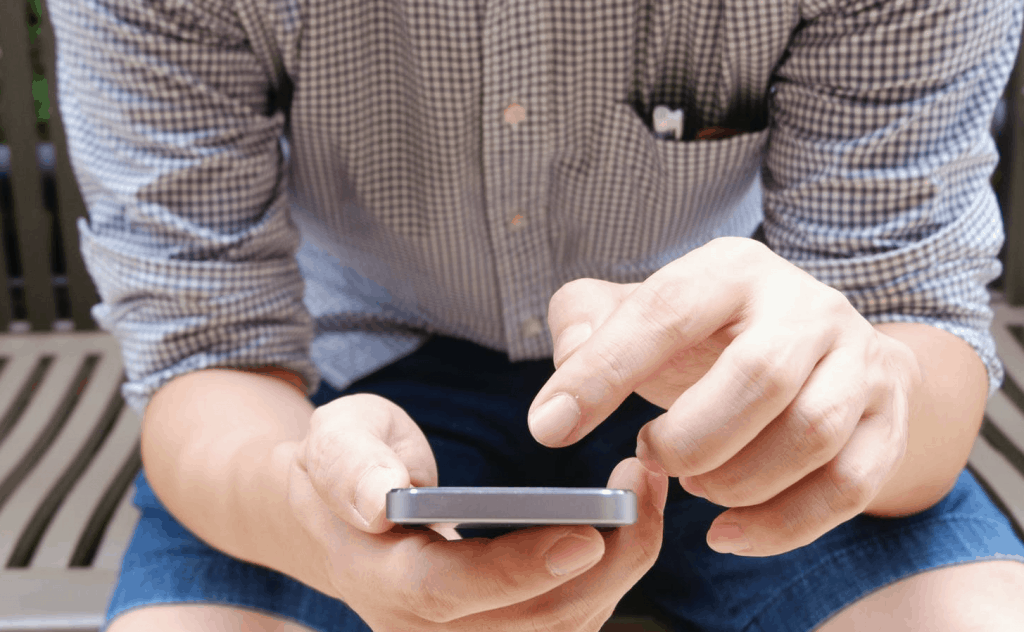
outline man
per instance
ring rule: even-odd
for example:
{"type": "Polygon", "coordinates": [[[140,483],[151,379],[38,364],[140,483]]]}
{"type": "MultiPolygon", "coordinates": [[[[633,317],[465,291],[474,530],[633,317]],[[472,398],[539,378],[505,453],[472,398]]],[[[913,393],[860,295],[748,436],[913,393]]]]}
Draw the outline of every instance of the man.
{"type": "Polygon", "coordinates": [[[1020,624],[1024,546],[964,468],[986,401],[1003,379],[991,336],[986,284],[998,275],[1003,229],[988,179],[997,157],[986,129],[1017,52],[1023,8],[1008,0],[530,2],[470,3],[220,0],[51,0],[58,45],[60,103],[89,218],[79,222],[83,255],[103,300],[92,313],[122,344],[127,373],[123,394],[144,419],[137,505],[143,513],[108,610],[109,630],[598,630],[635,585],[672,630],[1009,630],[1020,624]],[[638,496],[638,523],[601,534],[591,526],[548,526],[483,537],[442,524],[425,531],[398,527],[383,514],[384,493],[399,487],[497,484],[627,487],[638,496]]]}

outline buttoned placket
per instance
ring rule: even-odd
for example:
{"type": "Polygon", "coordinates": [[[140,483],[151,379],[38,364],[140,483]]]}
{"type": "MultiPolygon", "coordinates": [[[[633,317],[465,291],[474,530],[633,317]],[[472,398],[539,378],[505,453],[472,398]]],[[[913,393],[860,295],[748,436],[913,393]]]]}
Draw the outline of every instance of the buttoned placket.
{"type": "Polygon", "coordinates": [[[548,18],[545,9],[532,0],[507,0],[487,4],[483,37],[483,155],[488,221],[494,247],[498,291],[502,302],[502,314],[507,344],[511,354],[533,355],[550,350],[550,336],[545,336],[547,305],[554,291],[553,262],[548,237],[545,233],[550,149],[545,141],[551,133],[552,115],[548,91],[551,59],[550,30],[537,23],[548,18]]]}

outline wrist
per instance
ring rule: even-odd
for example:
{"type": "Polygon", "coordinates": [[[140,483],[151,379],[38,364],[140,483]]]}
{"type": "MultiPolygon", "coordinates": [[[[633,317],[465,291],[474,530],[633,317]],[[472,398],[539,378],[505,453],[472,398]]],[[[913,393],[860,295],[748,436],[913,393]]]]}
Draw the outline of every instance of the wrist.
{"type": "Polygon", "coordinates": [[[289,469],[296,447],[308,432],[314,406],[292,386],[279,379],[249,371],[210,369],[182,375],[164,385],[152,398],[143,421],[142,455],[147,477],[161,501],[178,521],[210,546],[232,557],[277,570],[309,585],[318,581],[315,565],[320,558],[309,535],[299,527],[289,505],[289,469]]]}
{"type": "Polygon", "coordinates": [[[910,361],[906,353],[894,354],[904,370],[897,372],[905,381],[907,396],[907,446],[902,462],[865,510],[866,514],[879,517],[896,517],[912,515],[931,508],[950,492],[965,465],[981,424],[987,399],[988,378],[985,368],[979,357],[967,343],[946,331],[920,323],[885,323],[875,325],[876,330],[889,342],[910,350],[910,361]]]}
{"type": "Polygon", "coordinates": [[[237,517],[237,537],[240,559],[276,570],[330,596],[336,596],[330,584],[320,544],[312,538],[295,514],[290,496],[297,451],[300,445],[298,441],[264,441],[254,441],[236,454],[236,465],[233,469],[234,513],[237,517]]]}

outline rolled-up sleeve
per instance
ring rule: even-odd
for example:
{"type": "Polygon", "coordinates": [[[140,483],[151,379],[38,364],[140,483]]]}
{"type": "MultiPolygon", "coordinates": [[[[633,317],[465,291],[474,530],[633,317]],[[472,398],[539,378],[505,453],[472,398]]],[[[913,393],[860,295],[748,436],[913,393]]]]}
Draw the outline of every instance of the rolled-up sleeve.
{"type": "Polygon", "coordinates": [[[88,209],[88,217],[78,219],[82,257],[102,299],[91,311],[100,328],[113,334],[121,345],[127,378],[121,389],[127,404],[141,415],[156,390],[178,375],[214,366],[278,366],[300,373],[310,394],[317,390],[321,376],[309,357],[314,325],[303,303],[304,283],[295,259],[300,237],[287,212],[285,154],[282,138],[285,117],[271,106],[274,78],[253,52],[227,1],[153,0],[49,0],[56,35],[60,109],[65,125],[71,162],[88,209]]]}
{"type": "Polygon", "coordinates": [[[837,3],[806,1],[802,21],[770,90],[771,122],[769,148],[764,167],[766,240],[775,252],[842,293],[869,322],[920,322],[948,331],[971,345],[987,367],[990,395],[1000,387],[1004,374],[990,330],[992,314],[987,286],[1002,270],[997,257],[1005,238],[1000,211],[989,179],[999,157],[989,131],[991,119],[1012,67],[1020,40],[1022,4],[1019,0],[860,0],[837,3]]]}

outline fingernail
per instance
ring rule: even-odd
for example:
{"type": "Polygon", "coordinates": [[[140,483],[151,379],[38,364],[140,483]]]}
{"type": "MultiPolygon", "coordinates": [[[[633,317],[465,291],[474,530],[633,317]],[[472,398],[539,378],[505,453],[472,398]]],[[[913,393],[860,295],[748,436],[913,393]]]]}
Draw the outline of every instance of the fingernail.
{"type": "Polygon", "coordinates": [[[571,534],[557,541],[548,551],[546,558],[548,568],[554,575],[564,575],[572,572],[589,564],[600,556],[600,548],[581,535],[571,534]]]}
{"type": "Polygon", "coordinates": [[[714,550],[721,553],[735,553],[748,550],[750,546],[741,528],[736,523],[722,523],[712,527],[708,535],[708,544],[714,550]]]}
{"type": "Polygon", "coordinates": [[[568,436],[578,423],[580,416],[580,411],[573,397],[565,393],[558,393],[538,408],[533,414],[528,417],[528,424],[534,437],[542,443],[551,444],[560,442],[568,436]]]}
{"type": "Polygon", "coordinates": [[[589,323],[584,322],[572,325],[562,332],[554,346],[555,352],[554,363],[559,366],[563,360],[570,355],[592,335],[592,329],[589,323]]]}
{"type": "Polygon", "coordinates": [[[667,472],[652,458],[650,451],[645,442],[638,438],[635,454],[645,468],[653,473],[661,475],[667,475],[667,472]]]}
{"type": "Polygon", "coordinates": [[[357,485],[356,498],[356,510],[367,523],[371,524],[376,517],[383,512],[386,501],[386,495],[392,488],[394,476],[391,472],[391,468],[384,466],[374,466],[365,473],[357,485]]]}

